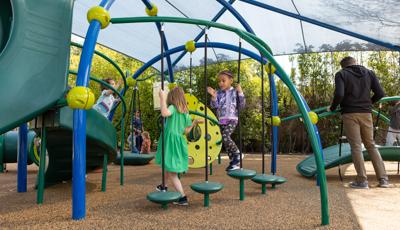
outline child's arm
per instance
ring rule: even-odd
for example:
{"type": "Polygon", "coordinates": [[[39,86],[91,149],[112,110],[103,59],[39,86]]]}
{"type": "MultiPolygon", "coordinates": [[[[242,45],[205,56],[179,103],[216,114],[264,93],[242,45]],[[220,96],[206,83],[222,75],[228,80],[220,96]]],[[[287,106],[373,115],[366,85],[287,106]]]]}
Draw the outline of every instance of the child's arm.
{"type": "Polygon", "coordinates": [[[166,101],[166,96],[167,98],[165,91],[161,90],[160,90],[159,94],[160,100],[160,104],[161,114],[163,117],[167,117],[171,116],[171,112],[168,109],[166,101]]]}
{"type": "Polygon", "coordinates": [[[123,80],[121,77],[115,86],[115,89],[117,89],[123,84],[123,80]]]}
{"type": "MultiPolygon", "coordinates": [[[[114,89],[118,90],[118,89],[122,83],[124,81],[121,79],[120,78],[118,82],[115,86],[114,89]]],[[[106,90],[105,96],[106,94],[107,96],[114,93],[111,89],[110,89],[106,90]]],[[[116,99],[116,101],[120,100],[118,99],[120,98],[116,99]]]]}
{"type": "Polygon", "coordinates": [[[239,108],[242,109],[245,107],[246,102],[244,94],[240,85],[239,83],[236,88],[237,91],[239,96],[239,108]]]}
{"type": "Polygon", "coordinates": [[[202,118],[201,120],[197,119],[193,121],[192,125],[189,126],[185,128],[185,135],[186,135],[190,132],[193,127],[200,123],[204,123],[204,121],[202,118]]]}

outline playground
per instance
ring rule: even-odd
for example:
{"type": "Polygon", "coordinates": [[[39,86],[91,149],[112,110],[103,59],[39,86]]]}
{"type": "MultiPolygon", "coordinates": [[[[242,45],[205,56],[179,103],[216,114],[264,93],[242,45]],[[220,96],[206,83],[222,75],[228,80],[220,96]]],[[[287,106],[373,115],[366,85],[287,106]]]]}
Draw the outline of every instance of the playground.
{"type": "Polygon", "coordinates": [[[0,228],[72,228],[197,229],[201,228],[220,229],[396,229],[400,224],[393,216],[400,212],[400,198],[396,197],[400,190],[400,136],[396,124],[396,110],[400,105],[400,92],[396,85],[400,83],[400,47],[397,39],[400,26],[389,19],[399,13],[388,3],[382,4],[362,2],[358,5],[351,4],[345,13],[341,1],[327,5],[316,3],[310,6],[298,0],[275,3],[252,0],[220,0],[197,3],[180,1],[140,1],[127,3],[119,0],[39,0],[34,4],[16,0],[7,0],[0,3],[0,97],[0,108],[0,228]],[[357,88],[343,90],[346,97],[354,97],[358,100],[351,108],[340,95],[340,74],[353,67],[362,69],[361,77],[369,76],[371,86],[363,102],[357,88]],[[355,159],[356,143],[346,115],[358,113],[369,116],[372,120],[369,129],[355,135],[360,139],[360,157],[364,160],[369,181],[360,182],[360,169],[355,159]],[[359,27],[333,19],[340,17],[350,22],[362,19],[359,27]],[[385,9],[391,17],[378,14],[385,9]],[[377,155],[384,165],[377,167],[377,155]],[[330,12],[325,16],[316,12],[330,12]]]}

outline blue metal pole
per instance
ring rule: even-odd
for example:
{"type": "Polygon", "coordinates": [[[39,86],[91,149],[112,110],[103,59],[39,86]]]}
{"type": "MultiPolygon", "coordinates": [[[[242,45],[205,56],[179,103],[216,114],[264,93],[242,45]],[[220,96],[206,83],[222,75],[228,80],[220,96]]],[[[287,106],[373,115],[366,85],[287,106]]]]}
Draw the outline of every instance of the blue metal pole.
{"type": "Polygon", "coordinates": [[[310,18],[286,11],[279,8],[274,7],[270,5],[253,0],[240,0],[240,1],[256,6],[275,12],[284,15],[304,21],[324,28],[344,34],[372,43],[388,48],[392,50],[400,51],[400,46],[392,44],[391,43],[375,39],[364,35],[347,30],[326,23],[310,18]]]}
{"type": "MultiPolygon", "coordinates": [[[[215,22],[225,13],[227,9],[224,6],[211,20],[211,21],[215,22]]],[[[187,52],[185,49],[175,60],[172,65],[174,66],[184,57],[187,52]]],[[[193,40],[196,42],[204,35],[205,31],[203,29],[193,40]]],[[[230,4],[234,4],[232,3],[236,0],[230,0],[229,3],[230,4]]]]}
{"type": "Polygon", "coordinates": [[[238,13],[234,7],[233,7],[231,3],[229,3],[224,0],[217,0],[217,2],[218,2],[222,5],[240,22],[247,32],[249,32],[253,34],[255,34],[251,27],[250,26],[245,19],[241,16],[239,12],[238,13]]]}
{"type": "MultiPolygon", "coordinates": [[[[135,79],[139,77],[146,69],[150,67],[161,59],[161,55],[157,55],[142,66],[134,73],[132,77],[135,79]]],[[[233,45],[224,43],[216,42],[208,42],[207,45],[208,47],[219,48],[238,52],[238,47],[233,45]]],[[[253,59],[260,62],[262,61],[261,57],[257,54],[253,52],[246,49],[242,48],[242,54],[252,58],[253,59]]],[[[185,46],[179,46],[169,50],[164,54],[167,55],[171,55],[182,51],[185,50],[185,46]]],[[[203,48],[204,46],[204,42],[197,42],[199,43],[195,43],[196,48],[203,48]]],[[[264,65],[266,62],[264,59],[263,61],[264,65]]]]}
{"type": "MultiPolygon", "coordinates": [[[[85,218],[86,212],[86,199],[85,195],[86,191],[86,181],[85,177],[86,173],[86,110],[74,109],[73,114],[73,151],[72,194],[72,218],[75,220],[79,220],[85,218]]],[[[81,59],[79,65],[76,84],[78,86],[82,86],[87,87],[89,81],[91,65],[95,47],[100,28],[100,22],[93,20],[88,29],[82,50],[81,59]]],[[[100,6],[108,10],[111,6],[114,0],[102,0],[100,6]]]]}
{"type": "Polygon", "coordinates": [[[26,192],[27,190],[27,140],[28,128],[26,123],[20,125],[19,129],[18,144],[18,155],[17,186],[17,192],[26,192]]]}
{"type": "MultiPolygon", "coordinates": [[[[163,39],[164,45],[164,51],[166,52],[169,50],[167,40],[164,31],[161,30],[161,23],[157,22],[156,21],[156,25],[161,39],[163,39]]],[[[169,76],[169,82],[174,82],[174,81],[173,65],[171,61],[170,55],[166,55],[168,68],[169,76]]],[[[142,0],[146,7],[151,10],[154,7],[150,4],[152,3],[148,0],[142,0]]]]}
{"type": "MultiPolygon", "coordinates": [[[[318,146],[320,150],[321,154],[321,158],[325,166],[325,164],[323,150],[320,137],[319,131],[317,125],[314,124],[313,126],[315,134],[316,134],[317,140],[318,142],[318,146]]],[[[310,112],[311,110],[305,100],[303,96],[301,95],[300,95],[302,100],[305,105],[307,112],[310,112]]],[[[316,176],[316,185],[319,186],[320,184],[318,178],[318,176],[316,176]]]]}

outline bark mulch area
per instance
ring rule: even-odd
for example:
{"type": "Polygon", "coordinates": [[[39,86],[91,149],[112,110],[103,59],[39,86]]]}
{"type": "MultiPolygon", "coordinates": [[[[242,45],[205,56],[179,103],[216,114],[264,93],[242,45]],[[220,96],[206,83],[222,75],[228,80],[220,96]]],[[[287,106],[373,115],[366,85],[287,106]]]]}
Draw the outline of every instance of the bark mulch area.
{"type": "MultiPolygon", "coordinates": [[[[330,214],[330,226],[320,227],[320,200],[319,189],[314,181],[303,177],[297,173],[295,167],[305,156],[278,156],[278,175],[286,177],[289,181],[273,190],[268,188],[267,195],[262,195],[260,186],[250,181],[246,181],[246,197],[244,201],[239,201],[239,182],[227,176],[224,170],[229,160],[224,158],[221,165],[214,164],[214,173],[209,180],[223,183],[225,187],[221,192],[211,195],[210,208],[203,208],[203,196],[194,192],[189,188],[190,184],[204,180],[204,169],[192,169],[182,177],[182,182],[189,199],[189,206],[179,206],[169,205],[169,210],[163,210],[159,205],[149,202],[146,198],[147,193],[152,192],[161,179],[159,167],[153,163],[145,166],[125,166],[125,186],[119,186],[119,165],[109,165],[107,192],[101,192],[101,171],[89,173],[87,181],[87,215],[85,220],[79,221],[71,221],[71,181],[50,187],[45,190],[44,205],[36,205],[36,191],[34,187],[37,170],[37,166],[29,166],[28,185],[28,192],[17,194],[16,189],[16,165],[8,165],[9,173],[0,174],[0,228],[45,229],[156,229],[164,228],[169,229],[346,229],[360,229],[352,207],[346,194],[346,189],[337,177],[337,170],[327,171],[330,214]]],[[[245,168],[260,171],[261,165],[261,155],[247,155],[244,159],[245,168]]],[[[269,157],[267,164],[269,169],[269,157]]]]}

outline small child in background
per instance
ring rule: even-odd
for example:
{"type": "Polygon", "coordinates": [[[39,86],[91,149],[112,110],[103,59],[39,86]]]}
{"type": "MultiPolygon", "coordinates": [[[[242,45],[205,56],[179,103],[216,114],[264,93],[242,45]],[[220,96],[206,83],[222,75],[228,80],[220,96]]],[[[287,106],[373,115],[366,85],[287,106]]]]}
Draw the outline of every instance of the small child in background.
{"type": "Polygon", "coordinates": [[[140,111],[136,111],[135,113],[135,117],[133,118],[132,122],[134,133],[135,143],[135,147],[139,150],[141,150],[143,140],[142,135],[141,135],[144,130],[143,129],[143,125],[140,114],[140,111]]]}
{"type": "MultiPolygon", "coordinates": [[[[387,133],[386,142],[386,146],[392,146],[395,142],[399,142],[400,140],[400,101],[396,101],[390,111],[390,123],[389,128],[387,133]]],[[[396,143],[399,145],[400,145],[400,143],[396,143]]]]}
{"type": "Polygon", "coordinates": [[[235,170],[240,168],[240,151],[236,144],[231,138],[231,136],[235,129],[238,123],[238,113],[237,104],[239,102],[239,108],[243,109],[245,105],[245,98],[242,90],[239,84],[236,87],[236,89],[232,87],[233,79],[233,72],[226,70],[218,73],[218,84],[220,89],[217,91],[210,87],[206,87],[208,92],[212,97],[211,100],[211,107],[217,109],[217,116],[219,119],[222,135],[224,147],[228,154],[230,162],[225,171],[230,171],[235,170]],[[238,94],[239,101],[237,102],[237,94],[238,94]]]}
{"type": "Polygon", "coordinates": [[[150,137],[149,132],[145,131],[142,134],[143,141],[142,144],[141,149],[141,153],[147,154],[150,153],[151,149],[151,141],[150,137]]]}
{"type": "MultiPolygon", "coordinates": [[[[114,96],[113,91],[103,86],[102,85],[102,90],[101,94],[93,108],[107,118],[113,106],[115,101],[117,101],[117,100],[114,96]]],[[[104,81],[113,87],[114,89],[118,89],[122,82],[121,80],[116,84],[115,80],[110,78],[103,79],[103,81],[104,81]]]]}

